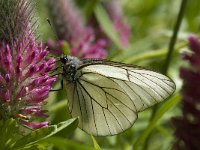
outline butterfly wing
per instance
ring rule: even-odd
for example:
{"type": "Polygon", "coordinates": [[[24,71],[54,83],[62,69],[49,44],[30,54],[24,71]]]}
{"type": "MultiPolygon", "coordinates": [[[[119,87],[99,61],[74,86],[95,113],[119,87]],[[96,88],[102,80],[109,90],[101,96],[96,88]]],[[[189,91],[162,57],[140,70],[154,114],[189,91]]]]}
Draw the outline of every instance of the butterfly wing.
{"type": "Polygon", "coordinates": [[[74,83],[69,83],[67,90],[68,92],[69,108],[71,113],[73,117],[79,116],[80,121],[79,126],[80,128],[88,133],[98,136],[114,135],[122,132],[132,126],[137,118],[137,113],[155,104],[164,100],[173,93],[175,88],[175,84],[167,77],[161,74],[152,71],[125,65],[124,64],[109,62],[100,63],[96,62],[96,63],[87,64],[80,67],[77,71],[77,81],[74,83]]]}

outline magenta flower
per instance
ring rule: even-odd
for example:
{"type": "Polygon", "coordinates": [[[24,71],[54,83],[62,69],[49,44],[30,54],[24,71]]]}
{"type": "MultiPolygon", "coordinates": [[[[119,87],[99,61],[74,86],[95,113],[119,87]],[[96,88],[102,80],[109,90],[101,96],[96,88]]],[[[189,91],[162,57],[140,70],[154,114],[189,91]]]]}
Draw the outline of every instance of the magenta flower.
{"type": "Polygon", "coordinates": [[[101,39],[97,38],[93,29],[91,26],[86,26],[83,20],[84,20],[82,16],[80,11],[76,7],[73,0],[50,0],[48,4],[50,14],[52,17],[56,32],[59,39],[59,41],[57,42],[48,41],[47,44],[50,50],[55,49],[53,50],[58,50],[63,47],[62,46],[62,41],[65,40],[69,43],[71,51],[71,55],[77,56],[81,58],[104,58],[108,55],[105,49],[107,42],[105,39],[101,39]]]}
{"type": "Polygon", "coordinates": [[[47,117],[47,110],[42,110],[42,107],[46,102],[43,100],[47,98],[52,85],[56,78],[48,75],[48,72],[53,69],[54,65],[55,59],[45,59],[48,53],[46,49],[42,49],[42,43],[36,44],[34,38],[28,45],[24,44],[27,43],[26,38],[24,41],[19,43],[15,42],[14,46],[11,52],[11,48],[6,42],[2,42],[0,48],[0,86],[1,84],[0,93],[0,116],[5,119],[13,117],[19,122],[32,128],[38,128],[43,127],[48,125],[48,122],[34,122],[33,120],[38,117],[47,117]]]}
{"type": "Polygon", "coordinates": [[[54,68],[55,58],[47,59],[48,51],[44,48],[40,42],[36,42],[33,32],[35,32],[32,17],[33,19],[33,6],[31,0],[2,0],[0,3],[1,8],[0,11],[0,117],[2,120],[6,120],[10,118],[14,118],[18,122],[31,128],[39,128],[43,127],[48,126],[48,122],[41,122],[37,120],[39,119],[48,117],[47,110],[43,110],[42,106],[46,104],[45,99],[47,98],[52,85],[56,78],[49,75],[48,72],[54,68]]]}
{"type": "MultiPolygon", "coordinates": [[[[59,51],[62,47],[62,41],[65,40],[69,43],[71,50],[71,55],[73,55],[82,58],[104,58],[107,56],[107,52],[105,49],[111,45],[110,39],[104,33],[94,17],[90,21],[88,25],[86,26],[82,15],[80,11],[76,6],[73,0],[59,0],[55,1],[53,0],[48,1],[49,12],[52,17],[53,22],[57,36],[60,40],[57,42],[52,42],[51,40],[47,41],[47,45],[50,50],[59,51]]],[[[113,27],[119,36],[122,46],[128,47],[129,41],[129,33],[130,33],[128,25],[124,22],[123,17],[122,9],[119,0],[111,0],[104,4],[110,18],[113,23],[113,27]]],[[[61,53],[59,52],[53,52],[56,53],[61,53]]]]}
{"type": "Polygon", "coordinates": [[[69,40],[71,44],[71,54],[78,57],[83,58],[105,58],[107,55],[106,50],[104,49],[107,45],[107,41],[103,39],[100,39],[95,41],[95,35],[93,30],[91,30],[93,29],[89,27],[84,29],[79,33],[79,36],[76,35],[78,34],[72,34],[71,39],[69,40]]]}
{"type": "Polygon", "coordinates": [[[107,2],[105,2],[105,6],[109,16],[110,16],[110,18],[113,24],[114,29],[115,29],[118,34],[120,38],[121,43],[124,47],[128,47],[129,42],[129,38],[130,30],[128,25],[124,22],[123,15],[122,7],[120,1],[121,0],[111,0],[107,2]]]}
{"type": "Polygon", "coordinates": [[[183,81],[182,98],[182,112],[183,116],[182,117],[178,117],[173,119],[173,123],[176,128],[175,133],[177,140],[177,141],[174,148],[182,150],[191,149],[200,149],[199,141],[200,137],[200,107],[200,87],[199,89],[200,81],[200,41],[195,36],[191,36],[189,39],[189,44],[190,48],[192,51],[192,53],[186,53],[183,55],[183,59],[189,61],[191,68],[181,68],[180,73],[180,75],[184,82],[183,81]]]}

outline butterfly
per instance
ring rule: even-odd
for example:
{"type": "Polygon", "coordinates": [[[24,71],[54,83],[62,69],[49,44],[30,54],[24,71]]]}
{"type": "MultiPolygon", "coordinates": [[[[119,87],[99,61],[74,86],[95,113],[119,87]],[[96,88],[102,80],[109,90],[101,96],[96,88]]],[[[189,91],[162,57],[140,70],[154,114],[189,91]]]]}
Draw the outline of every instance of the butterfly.
{"type": "Polygon", "coordinates": [[[62,74],[67,94],[70,116],[79,118],[79,128],[86,132],[95,136],[101,136],[114,135],[123,132],[132,126],[138,117],[138,113],[153,105],[163,101],[171,95],[172,95],[175,90],[175,83],[171,79],[166,76],[156,72],[138,67],[126,64],[99,59],[79,59],[75,57],[67,55],[63,55],[59,58],[62,65],[62,74]]]}

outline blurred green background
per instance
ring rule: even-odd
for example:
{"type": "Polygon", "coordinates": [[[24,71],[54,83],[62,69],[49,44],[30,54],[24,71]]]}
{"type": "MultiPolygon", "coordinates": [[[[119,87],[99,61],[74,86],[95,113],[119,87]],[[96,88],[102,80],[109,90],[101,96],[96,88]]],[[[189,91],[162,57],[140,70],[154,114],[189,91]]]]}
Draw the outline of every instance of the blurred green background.
{"type": "MultiPolygon", "coordinates": [[[[166,150],[172,149],[174,140],[176,140],[173,133],[174,129],[170,118],[181,115],[181,106],[180,102],[181,98],[180,93],[182,82],[179,77],[179,67],[187,64],[181,60],[180,55],[183,51],[187,50],[187,38],[192,33],[199,35],[200,27],[200,0],[192,0],[188,1],[181,27],[172,57],[168,74],[175,82],[177,86],[175,94],[169,99],[159,106],[158,110],[151,121],[150,120],[152,112],[151,108],[139,114],[138,120],[136,122],[133,126],[125,132],[115,136],[105,137],[95,137],[96,140],[101,149],[115,150],[120,149],[127,150],[131,149],[166,150]]],[[[113,46],[108,51],[108,59],[120,62],[124,62],[130,64],[138,65],[150,68],[161,72],[167,52],[170,39],[173,33],[173,29],[175,24],[182,0],[123,0],[124,19],[131,28],[130,39],[130,44],[128,48],[121,50],[117,43],[113,42],[113,46]]],[[[90,149],[95,149],[93,141],[90,135],[85,133],[79,129],[72,126],[70,130],[63,130],[54,136],[40,142],[39,147],[46,149],[65,150],[70,149],[81,149],[85,150],[90,149]]],[[[70,118],[67,105],[66,93],[64,90],[57,92],[51,92],[48,100],[49,120],[51,124],[55,124],[70,118]]],[[[38,34],[43,41],[45,41],[50,38],[55,39],[55,33],[53,29],[47,22],[46,18],[49,18],[46,6],[47,0],[37,0],[37,5],[36,12],[39,22],[38,34]]],[[[88,11],[95,11],[96,5],[100,5],[100,0],[75,0],[86,16],[88,11]],[[95,5],[91,4],[95,1],[95,5]]],[[[55,89],[59,88],[60,84],[56,82],[55,89]]]]}

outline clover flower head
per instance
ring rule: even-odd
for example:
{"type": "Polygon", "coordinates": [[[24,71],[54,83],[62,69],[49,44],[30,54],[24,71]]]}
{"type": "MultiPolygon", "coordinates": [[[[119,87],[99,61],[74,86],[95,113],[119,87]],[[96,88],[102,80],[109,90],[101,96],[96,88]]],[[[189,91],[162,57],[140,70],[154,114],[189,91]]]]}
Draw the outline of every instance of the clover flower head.
{"type": "Polygon", "coordinates": [[[77,34],[72,34],[72,35],[69,41],[70,41],[71,45],[71,54],[75,56],[77,56],[81,58],[104,58],[108,55],[107,54],[105,47],[107,46],[107,41],[105,39],[101,39],[95,40],[95,35],[94,30],[90,27],[86,27],[88,28],[85,28],[80,32],[78,37],[77,38],[77,34]]]}
{"type": "Polygon", "coordinates": [[[85,25],[85,23],[80,11],[76,6],[73,0],[50,0],[48,4],[50,15],[52,16],[52,20],[55,27],[55,30],[59,39],[57,42],[48,41],[47,44],[50,50],[55,49],[53,50],[59,51],[62,46],[63,40],[68,42],[70,47],[71,52],[71,56],[72,55],[82,58],[105,58],[107,54],[106,50],[105,49],[107,45],[107,40],[105,39],[99,39],[94,31],[94,29],[90,26],[85,25]]]}
{"type": "Polygon", "coordinates": [[[120,43],[121,41],[122,46],[127,47],[128,47],[129,42],[130,30],[128,24],[127,25],[124,21],[122,7],[120,0],[111,0],[107,2],[105,2],[105,6],[109,16],[112,22],[113,26],[115,30],[118,34],[120,38],[120,43]]]}
{"type": "Polygon", "coordinates": [[[47,110],[42,110],[42,106],[46,104],[45,100],[48,96],[50,90],[53,83],[56,79],[56,77],[52,77],[47,73],[54,68],[55,58],[46,59],[48,51],[42,47],[42,43],[36,44],[34,37],[31,41],[27,42],[27,39],[23,39],[23,42],[14,42],[14,46],[12,47],[6,42],[4,41],[0,43],[0,117],[4,119],[15,118],[19,122],[23,124],[32,128],[38,128],[43,127],[48,125],[48,122],[34,122],[35,119],[42,117],[42,118],[47,117],[47,110]]]}
{"type": "Polygon", "coordinates": [[[189,46],[192,51],[191,53],[184,53],[183,55],[183,59],[188,61],[190,65],[190,68],[181,68],[180,71],[180,76],[183,80],[182,97],[182,117],[173,118],[173,123],[176,128],[175,132],[176,138],[177,136],[177,141],[175,144],[175,148],[178,149],[200,149],[199,143],[200,135],[200,98],[199,100],[200,94],[200,87],[199,89],[200,81],[200,41],[197,37],[193,36],[192,36],[190,37],[189,38],[189,46]]]}

